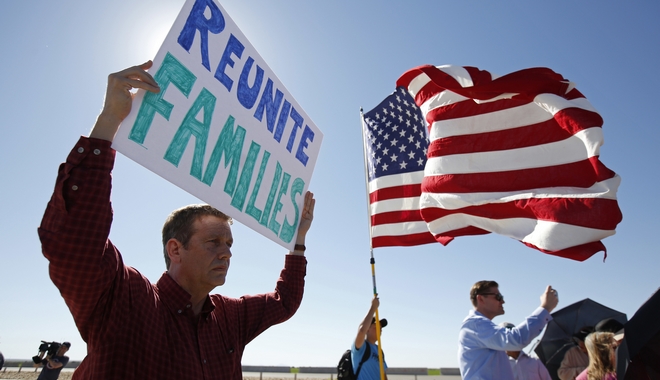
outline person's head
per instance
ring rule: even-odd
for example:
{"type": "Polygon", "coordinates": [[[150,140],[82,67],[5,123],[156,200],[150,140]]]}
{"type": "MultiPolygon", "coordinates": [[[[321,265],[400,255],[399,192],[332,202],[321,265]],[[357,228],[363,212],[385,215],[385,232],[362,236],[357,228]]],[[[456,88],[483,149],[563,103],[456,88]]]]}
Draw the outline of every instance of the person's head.
{"type": "Polygon", "coordinates": [[[609,332],[593,332],[586,337],[585,342],[589,358],[589,364],[587,371],[590,379],[595,378],[601,379],[608,373],[613,373],[615,370],[615,359],[614,355],[616,344],[613,333],[609,332]]]}
{"type": "Polygon", "coordinates": [[[71,344],[70,342],[63,342],[61,346],[59,348],[56,354],[57,356],[61,356],[65,354],[70,348],[71,344]]]}
{"type": "Polygon", "coordinates": [[[573,340],[575,344],[579,347],[582,352],[587,353],[587,350],[584,342],[587,336],[595,330],[592,326],[583,326],[579,331],[574,334],[573,335],[573,340]]]}
{"type": "Polygon", "coordinates": [[[624,336],[624,325],[620,322],[613,318],[608,318],[600,321],[595,327],[595,331],[600,332],[610,332],[615,335],[614,337],[618,342],[622,340],[624,336]]]}
{"type": "MultiPolygon", "coordinates": [[[[521,351],[519,350],[515,351],[505,351],[507,355],[515,359],[518,359],[519,356],[521,351]]],[[[515,325],[509,322],[502,322],[501,324],[500,322],[500,327],[502,327],[508,330],[515,328],[515,325]]]]}
{"type": "Polygon", "coordinates": [[[230,225],[233,223],[232,218],[213,207],[209,205],[189,205],[173,211],[167,218],[163,226],[162,233],[162,239],[164,256],[166,264],[166,269],[169,269],[171,262],[167,250],[167,242],[171,239],[175,239],[185,246],[187,246],[194,231],[193,226],[194,222],[203,216],[214,216],[225,221],[230,225]]]}
{"type": "Polygon", "coordinates": [[[169,216],[163,228],[163,241],[168,272],[172,278],[191,294],[207,293],[217,286],[224,285],[232,254],[230,250],[233,240],[230,226],[232,219],[227,215],[208,205],[191,205],[175,211],[169,216]]]}
{"type": "MultiPolygon", "coordinates": [[[[367,341],[373,344],[377,341],[376,324],[376,317],[372,318],[372,322],[367,332],[367,341]]],[[[387,319],[382,318],[384,319],[380,319],[380,324],[381,332],[382,334],[382,328],[387,327],[388,323],[387,319]]]]}
{"type": "Polygon", "coordinates": [[[476,310],[491,320],[496,316],[504,314],[503,304],[505,303],[503,296],[499,291],[497,282],[484,280],[476,283],[472,286],[470,293],[470,298],[472,303],[476,310]]]}

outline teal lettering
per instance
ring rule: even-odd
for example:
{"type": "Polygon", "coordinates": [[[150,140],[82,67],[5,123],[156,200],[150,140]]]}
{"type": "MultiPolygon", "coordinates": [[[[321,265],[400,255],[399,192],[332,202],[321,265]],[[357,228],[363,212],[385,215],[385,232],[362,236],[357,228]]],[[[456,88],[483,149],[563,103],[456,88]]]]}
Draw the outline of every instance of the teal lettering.
{"type": "Polygon", "coordinates": [[[162,99],[170,83],[174,84],[187,98],[197,77],[168,52],[160,67],[154,76],[155,81],[159,84],[161,91],[157,93],[146,91],[136,119],[129,134],[128,138],[133,141],[139,144],[143,144],[155,116],[156,111],[168,121],[174,105],[162,99]]]}
{"type": "Polygon", "coordinates": [[[277,214],[281,211],[282,205],[281,201],[281,197],[286,194],[288,189],[290,179],[291,175],[285,172],[282,181],[279,192],[277,196],[274,209],[271,215],[270,221],[268,227],[272,231],[277,235],[279,235],[280,227],[281,227],[280,223],[276,221],[277,214]]]}
{"type": "Polygon", "coordinates": [[[245,212],[259,222],[259,220],[263,212],[254,206],[256,201],[266,167],[270,156],[270,152],[264,150],[264,153],[257,178],[254,186],[245,212]]]}
{"type": "Polygon", "coordinates": [[[218,169],[223,153],[225,157],[224,164],[225,169],[231,162],[231,165],[224,188],[225,193],[231,196],[234,194],[238,173],[238,167],[246,131],[239,124],[234,131],[234,117],[230,115],[227,120],[219,136],[208,163],[202,182],[210,186],[213,181],[218,169]]]}
{"type": "Polygon", "coordinates": [[[296,202],[296,194],[302,194],[305,185],[304,181],[300,178],[296,178],[293,182],[291,189],[291,201],[294,208],[294,213],[295,217],[293,223],[289,224],[286,215],[279,236],[281,240],[287,243],[291,242],[293,238],[296,226],[298,225],[300,212],[298,206],[296,202]]]}
{"type": "Polygon", "coordinates": [[[277,192],[277,188],[282,174],[282,168],[279,162],[276,163],[276,168],[271,186],[269,193],[260,222],[261,225],[266,226],[268,225],[268,221],[275,197],[275,193],[277,192]]]}
{"type": "Polygon", "coordinates": [[[165,154],[164,159],[170,162],[177,167],[192,135],[195,135],[195,146],[190,173],[192,176],[200,180],[202,176],[202,168],[208,136],[211,125],[216,98],[204,87],[184,118],[182,123],[171,142],[165,154]],[[196,116],[203,108],[204,112],[203,122],[197,121],[196,116]]]}
{"type": "Polygon", "coordinates": [[[256,159],[260,150],[260,145],[252,141],[247,157],[245,161],[237,187],[232,198],[231,205],[241,211],[242,211],[251,180],[254,167],[256,163],[256,159]]]}

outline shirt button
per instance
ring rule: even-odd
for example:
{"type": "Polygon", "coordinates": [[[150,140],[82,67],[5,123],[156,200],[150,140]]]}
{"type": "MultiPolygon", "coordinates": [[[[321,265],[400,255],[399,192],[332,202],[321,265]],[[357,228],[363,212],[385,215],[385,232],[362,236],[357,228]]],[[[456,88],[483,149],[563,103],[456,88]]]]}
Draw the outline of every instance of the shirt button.
{"type": "Polygon", "coordinates": [[[182,310],[178,310],[178,313],[181,314],[182,312],[182,310]]]}
{"type": "Polygon", "coordinates": [[[77,189],[78,191],[78,186],[77,185],[73,185],[72,188],[72,190],[76,191],[77,189]]]}
{"type": "Polygon", "coordinates": [[[92,152],[96,155],[100,155],[101,151],[98,149],[96,149],[92,152]]]}
{"type": "Polygon", "coordinates": [[[186,308],[190,308],[191,306],[192,305],[188,304],[187,303],[186,308]]]}
{"type": "Polygon", "coordinates": [[[79,147],[77,151],[79,152],[77,153],[82,153],[84,152],[84,148],[83,147],[79,147]]]}
{"type": "Polygon", "coordinates": [[[203,362],[205,365],[207,361],[205,360],[203,360],[203,362]]]}

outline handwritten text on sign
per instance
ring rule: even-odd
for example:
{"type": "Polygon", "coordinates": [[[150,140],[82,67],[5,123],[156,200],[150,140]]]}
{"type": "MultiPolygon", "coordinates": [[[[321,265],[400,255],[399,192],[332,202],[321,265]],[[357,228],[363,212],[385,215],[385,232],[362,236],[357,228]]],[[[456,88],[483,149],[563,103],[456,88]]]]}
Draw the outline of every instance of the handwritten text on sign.
{"type": "Polygon", "coordinates": [[[151,72],[161,89],[160,93],[138,91],[132,111],[122,125],[113,143],[114,148],[187,191],[230,215],[235,219],[285,247],[292,249],[303,201],[318,155],[323,135],[263,60],[220,5],[213,0],[188,0],[182,10],[155,58],[151,72]]]}

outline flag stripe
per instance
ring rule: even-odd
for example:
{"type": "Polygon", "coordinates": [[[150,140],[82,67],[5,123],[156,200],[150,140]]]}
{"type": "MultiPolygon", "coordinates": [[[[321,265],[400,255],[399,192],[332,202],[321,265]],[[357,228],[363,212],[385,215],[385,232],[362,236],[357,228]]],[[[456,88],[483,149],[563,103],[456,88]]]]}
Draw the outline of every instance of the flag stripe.
{"type": "Polygon", "coordinates": [[[436,241],[433,236],[429,234],[428,230],[421,233],[411,234],[399,236],[400,235],[392,236],[374,236],[372,240],[372,247],[374,248],[396,246],[413,246],[426,244],[435,243],[436,241]]]}
{"type": "Polygon", "coordinates": [[[564,140],[556,142],[515,149],[499,150],[499,144],[493,144],[493,151],[487,151],[448,155],[438,155],[443,152],[437,149],[433,151],[435,155],[429,157],[425,171],[425,176],[441,174],[463,174],[518,170],[568,164],[587,160],[592,157],[599,155],[599,145],[592,142],[602,141],[602,128],[591,128],[580,132],[564,140]]]}
{"type": "Polygon", "coordinates": [[[598,241],[614,234],[615,230],[603,230],[552,222],[542,221],[531,218],[512,218],[495,220],[490,218],[478,217],[465,214],[454,214],[428,222],[428,227],[433,234],[445,236],[452,236],[451,231],[470,226],[516,239],[547,251],[555,251],[564,249],[594,241],[598,241]]]}
{"type": "MultiPolygon", "coordinates": [[[[613,230],[616,226],[615,219],[621,216],[615,200],[598,198],[531,198],[529,199],[498,203],[491,203],[478,206],[471,206],[452,210],[436,207],[423,207],[421,212],[425,220],[435,220],[456,215],[461,215],[500,220],[511,218],[525,218],[543,221],[577,225],[595,229],[613,230]],[[585,213],[597,209],[597,213],[588,219],[584,217],[585,213]]],[[[452,229],[464,227],[465,226],[450,228],[452,229]]]]}
{"type": "Polygon", "coordinates": [[[589,188],[597,182],[601,182],[612,177],[613,172],[604,166],[601,162],[591,158],[591,159],[573,163],[548,167],[516,170],[501,172],[491,172],[467,174],[428,175],[424,180],[422,187],[422,192],[451,193],[492,192],[518,191],[532,189],[555,187],[576,187],[589,188]]]}
{"type": "MultiPolygon", "coordinates": [[[[450,193],[438,193],[426,192],[423,200],[420,199],[420,208],[432,207],[438,205],[447,210],[453,210],[474,205],[480,205],[489,203],[506,202],[535,198],[596,198],[616,200],[616,192],[620,183],[620,178],[617,174],[617,176],[595,184],[589,188],[569,187],[557,187],[533,189],[526,189],[517,191],[499,192],[490,192],[450,193]]],[[[398,207],[397,204],[392,207],[398,207]]]]}
{"type": "MultiPolygon", "coordinates": [[[[431,141],[428,155],[432,157],[472,152],[483,152],[493,150],[503,150],[521,147],[534,146],[561,141],[587,129],[598,128],[602,125],[602,120],[599,115],[589,111],[570,109],[556,114],[555,118],[518,128],[511,128],[494,131],[483,131],[473,133],[469,134],[464,131],[468,128],[463,128],[462,135],[454,133],[449,136],[438,137],[437,135],[430,135],[431,141]],[[579,122],[567,122],[557,123],[556,118],[564,120],[579,120],[579,122]],[[566,128],[559,127],[562,123],[566,128]]],[[[437,133],[436,127],[438,123],[435,124],[431,131],[437,133]]],[[[447,132],[448,127],[442,133],[447,132]]],[[[497,124],[493,122],[491,126],[497,124]]]]}

